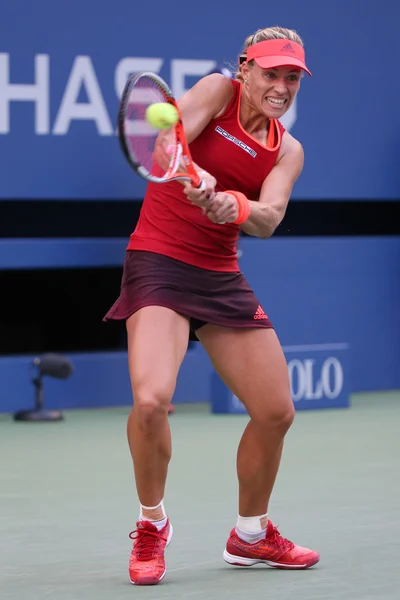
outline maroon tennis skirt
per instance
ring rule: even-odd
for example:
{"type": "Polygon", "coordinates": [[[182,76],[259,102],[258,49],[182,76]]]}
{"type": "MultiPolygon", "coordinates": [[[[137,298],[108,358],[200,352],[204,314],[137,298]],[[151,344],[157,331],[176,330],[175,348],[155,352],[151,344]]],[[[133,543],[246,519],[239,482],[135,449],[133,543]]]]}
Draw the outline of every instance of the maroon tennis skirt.
{"type": "Polygon", "coordinates": [[[195,333],[198,329],[208,323],[231,328],[272,328],[273,326],[243,275],[239,272],[217,272],[195,267],[160,254],[144,251],[128,250],[125,257],[120,294],[116,301],[104,317],[103,321],[125,320],[141,308],[148,306],[161,306],[169,308],[189,319],[191,332],[190,339],[197,340],[195,333]]]}

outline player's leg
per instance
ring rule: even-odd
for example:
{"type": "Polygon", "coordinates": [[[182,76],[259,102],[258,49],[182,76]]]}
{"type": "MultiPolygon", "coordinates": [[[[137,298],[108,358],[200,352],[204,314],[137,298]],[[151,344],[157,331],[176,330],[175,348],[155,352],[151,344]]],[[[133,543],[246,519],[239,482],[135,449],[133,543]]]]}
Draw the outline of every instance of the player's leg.
{"type": "Polygon", "coordinates": [[[239,445],[237,460],[237,468],[239,484],[239,516],[236,530],[232,533],[224,555],[227,562],[246,565],[265,562],[274,566],[293,568],[304,568],[316,563],[319,559],[318,553],[295,546],[280,536],[267,517],[269,501],[279,467],[284,438],[294,418],[294,409],[291,397],[287,366],[279,341],[273,329],[249,329],[224,328],[212,325],[208,325],[197,331],[197,335],[207,351],[216,370],[229,388],[244,404],[249,414],[250,419],[239,445]]]}
{"type": "Polygon", "coordinates": [[[266,513],[279,465],[284,436],[293,421],[294,413],[293,403],[291,399],[286,362],[275,333],[273,329],[230,329],[207,325],[196,333],[208,353],[215,368],[232,392],[244,403],[251,419],[244,433],[239,446],[237,464],[239,483],[239,511],[242,516],[247,517],[266,513]]]}
{"type": "Polygon", "coordinates": [[[177,375],[188,345],[189,323],[187,319],[167,308],[155,306],[149,306],[136,311],[127,321],[129,367],[134,403],[128,419],[127,429],[129,445],[133,461],[136,486],[141,507],[140,518],[133,536],[135,540],[130,563],[130,576],[132,583],[144,585],[158,583],[165,574],[164,547],[170,540],[172,530],[164,510],[163,500],[169,462],[171,455],[171,439],[168,418],[168,410],[175,388],[177,375]]]}

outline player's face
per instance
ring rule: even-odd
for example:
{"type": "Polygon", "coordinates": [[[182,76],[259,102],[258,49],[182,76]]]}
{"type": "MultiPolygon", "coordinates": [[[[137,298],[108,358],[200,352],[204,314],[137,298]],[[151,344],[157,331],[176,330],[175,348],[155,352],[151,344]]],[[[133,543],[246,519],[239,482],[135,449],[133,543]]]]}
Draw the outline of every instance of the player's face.
{"type": "Polygon", "coordinates": [[[262,114],[269,118],[279,118],[287,112],[294,100],[300,86],[301,74],[301,69],[288,66],[269,69],[262,69],[256,63],[252,68],[248,70],[247,83],[249,97],[254,108],[262,114]]]}

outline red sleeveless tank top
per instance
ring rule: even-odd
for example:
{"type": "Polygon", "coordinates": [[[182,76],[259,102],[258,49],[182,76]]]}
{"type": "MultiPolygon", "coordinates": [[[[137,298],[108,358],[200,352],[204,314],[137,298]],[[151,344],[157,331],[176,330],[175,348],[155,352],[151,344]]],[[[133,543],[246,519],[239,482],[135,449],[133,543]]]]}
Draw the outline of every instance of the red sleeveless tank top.
{"type": "MultiPolygon", "coordinates": [[[[176,181],[162,184],[149,183],[147,188],[138,223],[130,238],[127,249],[149,251],[161,254],[194,266],[213,271],[232,272],[239,271],[236,247],[240,229],[238,225],[232,224],[221,225],[212,223],[197,207],[191,204],[182,191],[182,185],[176,181]]],[[[238,81],[233,80],[234,95],[223,115],[211,121],[199,136],[190,145],[190,150],[195,163],[215,177],[217,181],[216,192],[230,189],[242,192],[251,200],[257,200],[263,182],[276,163],[281,143],[284,128],[278,120],[271,120],[268,136],[267,146],[261,144],[245,132],[239,121],[241,85],[238,81]]]]}

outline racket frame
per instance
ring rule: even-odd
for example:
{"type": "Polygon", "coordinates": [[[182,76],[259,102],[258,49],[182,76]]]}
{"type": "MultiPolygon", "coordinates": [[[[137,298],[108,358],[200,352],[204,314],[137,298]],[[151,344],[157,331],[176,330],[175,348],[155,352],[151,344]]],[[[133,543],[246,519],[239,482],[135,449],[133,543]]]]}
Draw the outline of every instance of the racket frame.
{"type": "Polygon", "coordinates": [[[169,181],[186,181],[198,188],[204,185],[194,166],[185,133],[180,110],[176,101],[173,96],[171,91],[165,81],[158,75],[152,72],[143,71],[130,75],[125,84],[120,102],[118,114],[118,135],[121,148],[123,153],[131,167],[135,170],[137,174],[149,182],[160,183],[165,183],[169,181]],[[170,166],[163,177],[158,177],[151,174],[146,167],[142,165],[129,145],[127,139],[125,132],[126,116],[130,95],[132,90],[139,80],[146,77],[154,82],[159,88],[164,96],[166,102],[174,106],[178,113],[178,122],[173,126],[175,137],[175,151],[174,155],[171,159],[170,166]],[[178,171],[180,163],[183,162],[187,172],[178,171]]]}

